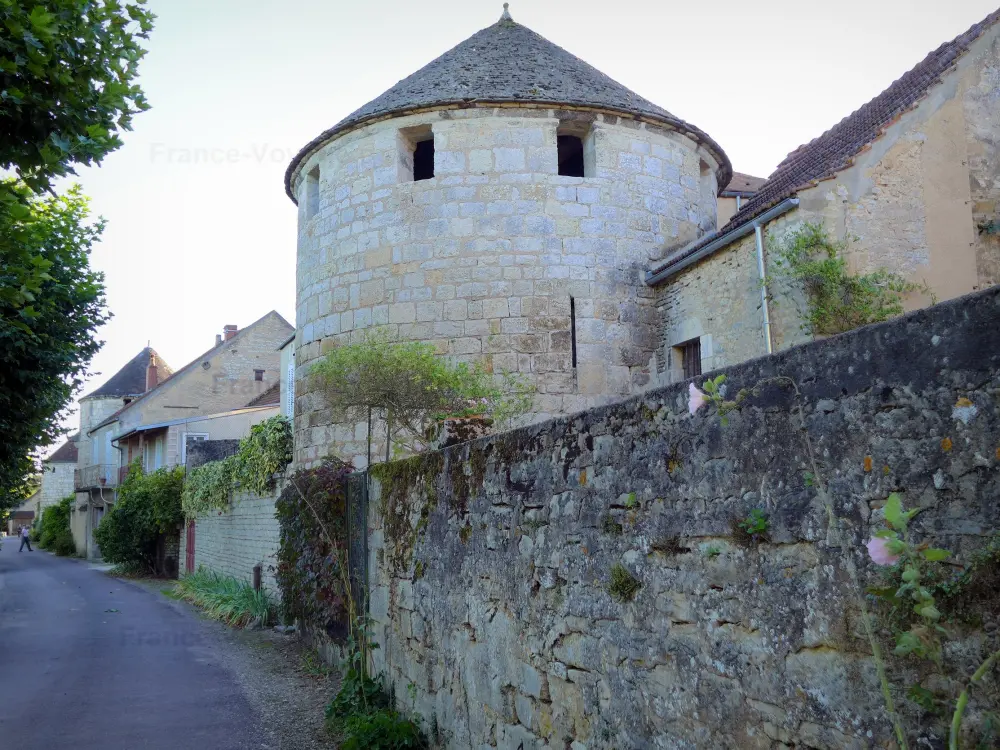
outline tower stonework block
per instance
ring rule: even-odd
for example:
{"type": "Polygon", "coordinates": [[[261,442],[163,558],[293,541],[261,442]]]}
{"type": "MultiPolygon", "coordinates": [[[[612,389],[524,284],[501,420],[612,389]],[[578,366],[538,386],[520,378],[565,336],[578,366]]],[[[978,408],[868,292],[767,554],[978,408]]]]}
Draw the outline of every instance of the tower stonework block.
{"type": "Polygon", "coordinates": [[[537,389],[532,418],[540,419],[612,401],[645,388],[657,371],[658,322],[652,292],[642,281],[648,264],[716,225],[716,194],[732,175],[724,151],[706,134],[632,92],[525,27],[504,18],[438,58],[306,145],[288,168],[285,188],[299,207],[297,278],[297,384],[296,459],[306,466],[331,452],[357,460],[365,455],[364,430],[330,424],[307,376],[310,366],[336,342],[373,327],[386,328],[399,339],[425,341],[447,356],[525,375],[537,389]]]}

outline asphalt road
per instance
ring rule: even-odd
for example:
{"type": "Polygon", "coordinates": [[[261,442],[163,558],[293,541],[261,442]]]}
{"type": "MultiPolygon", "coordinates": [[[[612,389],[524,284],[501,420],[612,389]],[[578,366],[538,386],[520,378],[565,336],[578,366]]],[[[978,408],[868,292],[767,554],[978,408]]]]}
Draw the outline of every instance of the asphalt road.
{"type": "Polygon", "coordinates": [[[0,739],[0,746],[28,750],[186,750],[242,750],[264,746],[257,717],[233,676],[224,667],[219,651],[225,647],[207,624],[156,592],[112,578],[82,562],[55,557],[41,550],[18,552],[18,540],[6,538],[0,551],[0,739]]]}

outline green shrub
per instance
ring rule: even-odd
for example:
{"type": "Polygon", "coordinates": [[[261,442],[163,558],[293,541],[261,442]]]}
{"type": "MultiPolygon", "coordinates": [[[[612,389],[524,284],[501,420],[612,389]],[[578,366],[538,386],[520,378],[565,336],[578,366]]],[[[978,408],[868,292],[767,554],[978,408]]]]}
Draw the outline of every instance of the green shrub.
{"type": "Polygon", "coordinates": [[[134,569],[140,567],[155,573],[157,540],[161,534],[174,533],[182,522],[181,495],[184,468],[161,469],[146,475],[137,459],[130,467],[126,478],[119,489],[117,502],[105,516],[93,535],[105,560],[116,565],[126,565],[134,569]]]}
{"type": "Polygon", "coordinates": [[[391,708],[391,703],[380,678],[373,679],[354,667],[345,674],[339,691],[326,708],[326,722],[328,731],[342,738],[340,746],[343,750],[408,750],[412,748],[426,748],[427,744],[418,726],[410,719],[391,708]]]}
{"type": "Polygon", "coordinates": [[[274,488],[275,474],[283,470],[292,460],[292,438],[290,421],[282,416],[275,416],[251,427],[251,433],[241,440],[236,454],[221,460],[209,462],[191,471],[185,480],[182,495],[182,510],[187,517],[194,517],[214,509],[221,510],[228,507],[233,493],[242,489],[262,496],[274,488]]]}
{"type": "Polygon", "coordinates": [[[76,554],[76,546],[72,536],[70,525],[70,515],[74,500],[74,496],[68,496],[55,505],[45,508],[42,514],[40,524],[36,526],[37,532],[33,530],[32,536],[41,548],[46,549],[60,556],[70,556],[76,554]]]}
{"type": "Polygon", "coordinates": [[[175,590],[182,598],[199,606],[211,617],[234,627],[244,627],[256,621],[266,625],[270,622],[275,611],[275,603],[266,588],[255,590],[250,582],[222,575],[200,568],[196,572],[183,577],[176,583],[175,590]]]}

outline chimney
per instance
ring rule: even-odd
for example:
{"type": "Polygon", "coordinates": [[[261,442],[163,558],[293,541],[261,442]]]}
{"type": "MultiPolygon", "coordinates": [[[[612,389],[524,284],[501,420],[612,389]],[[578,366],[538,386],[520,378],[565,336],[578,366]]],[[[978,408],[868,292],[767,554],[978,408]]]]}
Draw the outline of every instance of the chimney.
{"type": "Polygon", "coordinates": [[[220,334],[216,334],[215,345],[216,346],[217,346],[221,345],[222,341],[222,335],[220,334]]]}
{"type": "Polygon", "coordinates": [[[146,372],[146,385],[145,389],[147,392],[155,388],[158,382],[158,369],[155,355],[151,353],[146,372]]]}
{"type": "Polygon", "coordinates": [[[224,332],[224,337],[226,341],[232,339],[236,334],[239,328],[235,325],[229,324],[231,325],[225,325],[223,330],[224,332]]]}

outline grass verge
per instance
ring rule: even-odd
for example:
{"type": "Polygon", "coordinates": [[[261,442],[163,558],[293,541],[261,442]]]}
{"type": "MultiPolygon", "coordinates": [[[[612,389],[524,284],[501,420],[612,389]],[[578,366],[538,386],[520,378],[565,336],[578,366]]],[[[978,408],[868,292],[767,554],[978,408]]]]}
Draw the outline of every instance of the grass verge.
{"type": "Polygon", "coordinates": [[[234,627],[245,627],[256,621],[266,625],[272,620],[277,606],[269,593],[264,587],[259,591],[254,590],[250,582],[200,569],[196,572],[185,576],[178,580],[173,590],[181,598],[190,602],[203,609],[208,616],[234,627]]]}

